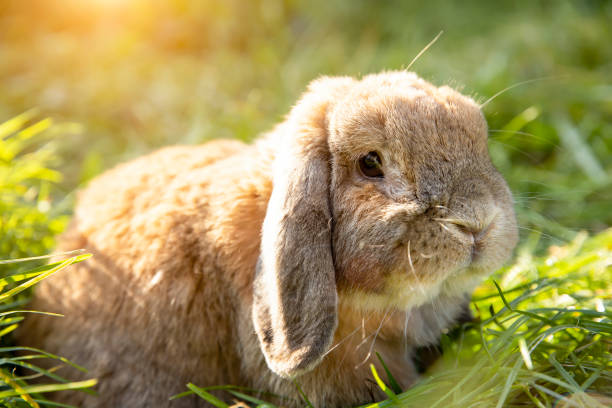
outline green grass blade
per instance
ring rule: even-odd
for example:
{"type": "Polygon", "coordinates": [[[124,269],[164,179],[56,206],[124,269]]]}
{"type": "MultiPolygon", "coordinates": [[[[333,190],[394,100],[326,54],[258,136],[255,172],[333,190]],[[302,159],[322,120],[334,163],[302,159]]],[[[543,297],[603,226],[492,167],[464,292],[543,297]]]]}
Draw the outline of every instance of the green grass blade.
{"type": "Polygon", "coordinates": [[[548,360],[551,364],[559,373],[566,382],[573,387],[572,392],[577,393],[583,391],[579,385],[574,379],[563,367],[555,358],[555,353],[552,353],[548,358],[548,360]]]}
{"type": "Polygon", "coordinates": [[[229,408],[229,405],[219,399],[205,390],[191,383],[186,386],[197,395],[208,402],[214,406],[218,408],[229,408]]]}
{"type": "Polygon", "coordinates": [[[12,395],[17,395],[23,399],[23,401],[27,402],[30,407],[35,408],[39,408],[39,406],[29,395],[31,392],[26,389],[28,387],[23,387],[15,381],[13,380],[12,376],[5,372],[4,370],[0,369],[0,379],[6,384],[12,388],[6,391],[0,392],[0,400],[3,398],[2,393],[12,393],[12,395]]]}
{"type": "Polygon", "coordinates": [[[370,368],[373,376],[377,384],[382,391],[385,392],[390,399],[394,401],[398,401],[396,395],[382,380],[379,376],[373,364],[370,364],[370,368]]]}
{"type": "Polygon", "coordinates": [[[314,408],[312,404],[309,400],[305,393],[302,390],[297,380],[295,378],[293,381],[296,388],[297,388],[298,392],[302,398],[309,408],[314,408]]]}
{"type": "Polygon", "coordinates": [[[504,295],[503,291],[494,279],[493,282],[497,289],[500,297],[505,305],[510,311],[524,315],[544,322],[553,325],[555,324],[545,317],[544,317],[534,313],[513,308],[507,300],[504,295]]]}
{"type": "Polygon", "coordinates": [[[232,390],[228,390],[228,392],[240,399],[246,401],[256,404],[259,406],[263,405],[270,406],[271,404],[240,392],[232,390]]]}
{"type": "MultiPolygon", "coordinates": [[[[59,391],[72,390],[85,390],[94,386],[98,383],[96,379],[91,379],[89,380],[81,381],[64,383],[60,384],[51,384],[27,386],[22,387],[23,391],[29,394],[44,393],[59,391]]],[[[20,395],[18,391],[14,390],[7,390],[3,391],[0,391],[0,398],[4,398],[13,396],[20,395]]]]}
{"type": "Polygon", "coordinates": [[[79,408],[72,405],[65,404],[46,400],[35,399],[33,400],[41,405],[54,407],[67,408],[79,408]]]}
{"type": "Polygon", "coordinates": [[[37,115],[38,111],[37,109],[32,109],[10,119],[0,124],[0,140],[3,139],[11,134],[16,132],[20,129],[37,115]]]}
{"type": "Polygon", "coordinates": [[[65,256],[78,254],[82,254],[86,251],[83,249],[79,249],[77,250],[69,251],[50,254],[46,255],[29,257],[4,260],[0,260],[0,265],[5,264],[9,264],[25,262],[36,260],[49,259],[55,257],[61,256],[65,256]]]}
{"type": "Polygon", "coordinates": [[[380,362],[387,375],[387,377],[390,383],[390,385],[395,394],[398,394],[402,392],[401,388],[390,371],[387,366],[378,352],[376,352],[376,355],[380,362]]]}
{"type": "Polygon", "coordinates": [[[54,266],[49,265],[50,267],[48,270],[18,286],[4,293],[0,294],[0,302],[1,302],[19,293],[36,284],[50,275],[59,271],[74,263],[80,262],[87,259],[91,257],[91,254],[86,254],[73,257],[59,263],[58,265],[54,266]]]}
{"type": "Polygon", "coordinates": [[[520,370],[521,360],[518,358],[512,369],[508,375],[505,383],[495,408],[502,408],[510,392],[510,390],[516,379],[520,370]]]}
{"type": "Polygon", "coordinates": [[[39,353],[51,359],[55,359],[76,369],[85,373],[89,371],[82,366],[78,365],[63,357],[32,347],[13,346],[11,347],[0,347],[0,353],[9,353],[17,351],[29,351],[39,353]]]}
{"type": "Polygon", "coordinates": [[[593,372],[581,386],[581,389],[584,391],[588,389],[601,375],[603,369],[604,368],[600,367],[593,372]]]}
{"type": "Polygon", "coordinates": [[[8,326],[0,331],[0,338],[1,338],[7,334],[17,329],[18,328],[18,324],[14,324],[9,326],[8,326]]]}
{"type": "Polygon", "coordinates": [[[0,318],[6,316],[18,313],[23,313],[38,314],[56,317],[63,317],[63,315],[61,314],[49,312],[45,312],[32,310],[11,310],[13,311],[4,312],[0,312],[0,318]]]}

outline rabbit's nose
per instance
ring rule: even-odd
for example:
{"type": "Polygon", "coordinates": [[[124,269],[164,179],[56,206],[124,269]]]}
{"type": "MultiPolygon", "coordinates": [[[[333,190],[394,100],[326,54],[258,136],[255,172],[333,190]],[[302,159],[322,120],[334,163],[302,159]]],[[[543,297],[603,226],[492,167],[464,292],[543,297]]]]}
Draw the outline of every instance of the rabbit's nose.
{"type": "Polygon", "coordinates": [[[466,220],[454,220],[452,223],[464,238],[471,251],[470,258],[470,262],[475,262],[480,256],[485,246],[485,242],[488,234],[493,227],[493,218],[483,223],[464,221],[466,220]]]}
{"type": "Polygon", "coordinates": [[[473,257],[477,255],[483,247],[483,243],[487,235],[492,228],[494,219],[490,219],[482,221],[472,220],[460,218],[440,218],[436,220],[448,225],[447,229],[454,235],[466,244],[472,246],[472,253],[473,257]]]}
{"type": "Polygon", "coordinates": [[[476,241],[482,233],[482,231],[487,227],[483,227],[475,223],[467,221],[461,220],[450,220],[449,222],[455,226],[459,231],[466,236],[470,237],[472,241],[476,241]]]}

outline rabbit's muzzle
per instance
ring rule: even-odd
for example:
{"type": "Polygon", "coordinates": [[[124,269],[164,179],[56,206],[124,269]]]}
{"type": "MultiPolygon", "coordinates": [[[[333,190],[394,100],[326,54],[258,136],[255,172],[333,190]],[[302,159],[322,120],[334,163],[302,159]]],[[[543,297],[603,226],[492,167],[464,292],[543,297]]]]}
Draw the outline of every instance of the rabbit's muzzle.
{"type": "MultiPolygon", "coordinates": [[[[397,209],[395,216],[387,216],[384,222],[374,222],[366,227],[353,225],[351,240],[344,240],[335,247],[340,289],[345,288],[356,289],[365,296],[371,294],[386,299],[383,303],[401,308],[409,308],[437,296],[444,287],[458,295],[468,293],[486,276],[498,268],[509,258],[517,240],[517,229],[509,194],[501,200],[482,189],[484,193],[468,197],[456,195],[447,200],[429,205],[425,211],[414,212],[415,205],[407,206],[408,210],[397,209]]],[[[337,239],[348,232],[342,224],[346,219],[340,216],[340,222],[336,225],[337,239]]]]}

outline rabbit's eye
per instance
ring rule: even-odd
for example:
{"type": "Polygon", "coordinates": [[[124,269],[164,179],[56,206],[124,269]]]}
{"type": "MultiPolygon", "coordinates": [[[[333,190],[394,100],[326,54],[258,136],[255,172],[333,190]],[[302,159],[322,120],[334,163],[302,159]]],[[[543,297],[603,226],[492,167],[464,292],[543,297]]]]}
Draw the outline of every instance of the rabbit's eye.
{"type": "Polygon", "coordinates": [[[385,176],[382,170],[382,163],[379,154],[376,152],[372,151],[363,156],[359,160],[359,168],[361,172],[365,177],[372,178],[381,178],[385,176]]]}

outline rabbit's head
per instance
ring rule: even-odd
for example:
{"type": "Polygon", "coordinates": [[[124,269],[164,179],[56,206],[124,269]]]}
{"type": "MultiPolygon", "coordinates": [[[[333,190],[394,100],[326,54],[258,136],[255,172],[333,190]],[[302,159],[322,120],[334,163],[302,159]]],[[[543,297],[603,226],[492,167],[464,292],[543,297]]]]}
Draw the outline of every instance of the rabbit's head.
{"type": "Polygon", "coordinates": [[[487,125],[478,105],[472,100],[447,87],[436,87],[407,72],[389,72],[367,76],[359,81],[348,78],[324,78],[314,81],[279,129],[274,167],[273,188],[262,231],[261,251],[254,283],[253,320],[269,368],[283,377],[291,377],[307,371],[317,364],[330,345],[337,323],[338,298],[356,308],[405,310],[433,301],[439,296],[463,298],[484,277],[499,267],[509,257],[517,239],[517,230],[510,192],[504,180],[491,163],[487,149],[487,125]]]}

